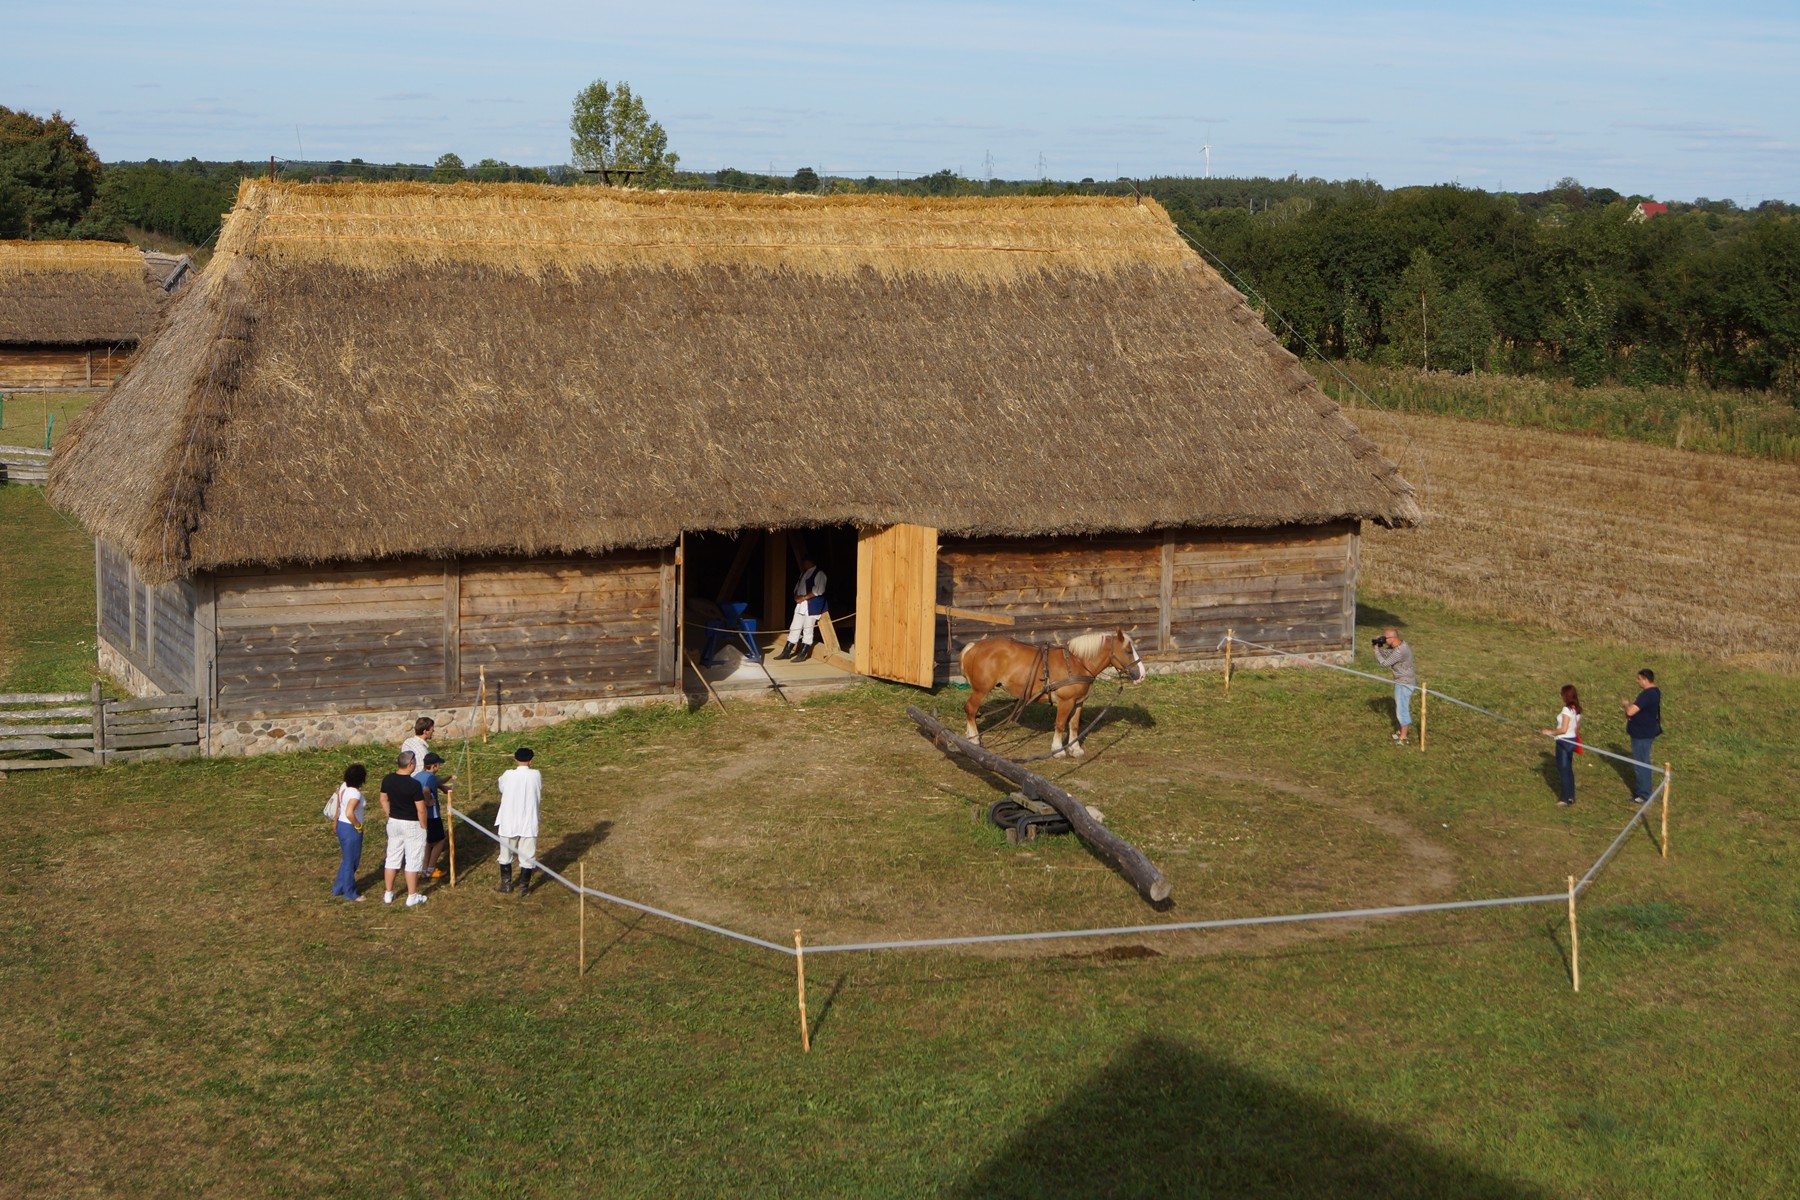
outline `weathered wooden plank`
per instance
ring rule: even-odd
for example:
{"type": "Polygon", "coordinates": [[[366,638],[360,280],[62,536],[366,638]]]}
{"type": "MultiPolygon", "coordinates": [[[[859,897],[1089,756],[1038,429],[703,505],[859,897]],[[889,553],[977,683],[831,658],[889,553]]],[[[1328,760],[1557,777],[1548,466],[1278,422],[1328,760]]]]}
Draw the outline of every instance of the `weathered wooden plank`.
{"type": "Polygon", "coordinates": [[[222,611],[236,611],[240,609],[280,609],[376,603],[396,605],[435,604],[441,601],[442,575],[426,579],[414,573],[387,579],[362,580],[353,584],[340,580],[325,580],[290,586],[259,580],[229,580],[220,582],[218,602],[222,611]]]}
{"type": "Polygon", "coordinates": [[[105,719],[106,729],[111,730],[120,730],[128,732],[139,732],[151,729],[185,724],[191,726],[197,724],[198,719],[193,708],[153,712],[118,714],[108,713],[105,719]]]}
{"type": "Polygon", "coordinates": [[[73,717],[85,718],[91,715],[91,707],[83,705],[77,706],[22,710],[0,708],[0,722],[36,719],[51,719],[73,717]]]}
{"type": "Polygon", "coordinates": [[[198,744],[192,744],[145,749],[108,751],[108,760],[120,760],[132,762],[152,761],[196,757],[199,752],[198,744]]]}
{"type": "Polygon", "coordinates": [[[92,736],[92,722],[62,724],[15,724],[0,720],[0,738],[13,737],[53,735],[64,736],[92,736]]]}
{"type": "Polygon", "coordinates": [[[0,705],[25,704],[65,704],[78,701],[85,702],[90,697],[85,693],[10,693],[0,695],[0,705]]]}
{"type": "Polygon", "coordinates": [[[460,676],[459,658],[461,639],[461,598],[462,570],[458,560],[447,560],[444,566],[442,584],[443,597],[441,609],[442,629],[441,636],[444,688],[447,694],[456,690],[460,676]]]}
{"type": "Polygon", "coordinates": [[[498,626],[465,631],[462,644],[463,649],[481,646],[512,645],[559,645],[654,638],[658,636],[660,623],[653,619],[576,622],[527,626],[498,626]]]}
{"type": "Polygon", "coordinates": [[[0,752],[14,752],[48,750],[56,751],[69,750],[92,749],[94,742],[90,732],[88,736],[79,738],[60,738],[33,736],[0,736],[0,752]]]}
{"type": "Polygon", "coordinates": [[[108,738],[107,749],[109,755],[122,750],[139,749],[148,747],[193,744],[197,742],[197,731],[191,728],[184,731],[175,731],[156,733],[126,734],[108,738]]]}
{"type": "Polygon", "coordinates": [[[173,694],[122,700],[107,700],[108,712],[117,713],[195,706],[197,697],[190,694],[173,694]]]}

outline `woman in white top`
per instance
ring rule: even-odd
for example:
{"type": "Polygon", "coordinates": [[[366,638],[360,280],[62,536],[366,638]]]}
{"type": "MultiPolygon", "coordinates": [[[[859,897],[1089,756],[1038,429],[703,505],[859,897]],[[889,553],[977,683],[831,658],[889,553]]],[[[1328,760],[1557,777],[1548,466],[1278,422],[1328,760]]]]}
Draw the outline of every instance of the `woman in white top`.
{"type": "Polygon", "coordinates": [[[362,850],[365,804],[361,789],[368,776],[364,764],[354,763],[344,770],[343,781],[334,793],[325,810],[332,822],[341,849],[341,860],[332,894],[359,903],[364,898],[356,891],[355,878],[362,850]]]}
{"type": "Polygon", "coordinates": [[[1563,707],[1559,713],[1557,728],[1541,730],[1542,734],[1555,738],[1555,757],[1560,779],[1560,792],[1559,807],[1569,807],[1575,803],[1575,786],[1573,760],[1579,746],[1579,729],[1582,711],[1577,690],[1573,685],[1563,685],[1560,692],[1563,707]]]}

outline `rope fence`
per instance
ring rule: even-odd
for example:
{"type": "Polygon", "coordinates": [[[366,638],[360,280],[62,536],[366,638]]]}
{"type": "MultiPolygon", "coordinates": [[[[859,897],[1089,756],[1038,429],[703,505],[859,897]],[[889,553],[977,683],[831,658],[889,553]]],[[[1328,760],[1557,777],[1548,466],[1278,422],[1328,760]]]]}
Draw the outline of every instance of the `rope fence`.
{"type": "MultiPolygon", "coordinates": [[[[574,882],[537,860],[536,868],[578,897],[589,897],[796,959],[803,1047],[810,1051],[810,1033],[806,1021],[804,959],[806,954],[859,953],[1126,936],[1143,936],[1261,926],[1404,916],[1418,914],[1567,903],[1571,943],[1570,969],[1575,991],[1579,991],[1579,960],[1575,899],[1596,881],[1640,822],[1648,829],[1648,813],[1659,801],[1662,818],[1661,854],[1667,858],[1670,769],[1653,767],[1662,777],[1647,801],[1635,807],[1628,821],[1578,881],[1572,874],[1565,892],[1379,907],[1107,927],[805,945],[798,929],[791,946],[648,905],[574,882]]],[[[1376,675],[1227,635],[1219,644],[1221,648],[1237,645],[1321,666],[1386,685],[1392,682],[1376,675]]],[[[448,814],[498,845],[502,837],[466,813],[446,803],[448,814]]],[[[1510,725],[1529,728],[1525,723],[1434,690],[1431,694],[1510,725]]],[[[580,968],[585,974],[585,908],[581,918],[580,968]]],[[[1637,766],[1637,760],[1589,747],[1583,749],[1637,766]]],[[[468,752],[466,739],[462,757],[466,765],[468,752]]]]}

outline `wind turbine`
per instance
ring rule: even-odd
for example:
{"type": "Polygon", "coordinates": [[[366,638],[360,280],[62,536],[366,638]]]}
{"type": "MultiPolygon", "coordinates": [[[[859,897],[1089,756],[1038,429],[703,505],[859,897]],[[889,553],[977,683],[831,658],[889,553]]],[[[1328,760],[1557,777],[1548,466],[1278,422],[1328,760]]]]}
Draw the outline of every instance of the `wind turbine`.
{"type": "Polygon", "coordinates": [[[1210,134],[1209,132],[1208,143],[1202,146],[1202,152],[1205,159],[1204,177],[1210,179],[1210,134]]]}

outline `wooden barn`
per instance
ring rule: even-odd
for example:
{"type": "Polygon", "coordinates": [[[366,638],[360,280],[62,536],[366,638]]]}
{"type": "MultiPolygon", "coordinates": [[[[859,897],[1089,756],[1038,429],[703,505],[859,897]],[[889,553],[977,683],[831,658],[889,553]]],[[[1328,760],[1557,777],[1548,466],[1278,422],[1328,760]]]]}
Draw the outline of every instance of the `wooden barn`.
{"type": "Polygon", "coordinates": [[[1165,670],[1213,661],[1222,632],[1324,654],[1351,650],[1359,525],[1415,522],[1412,491],[1148,200],[811,197],[500,185],[289,185],[245,183],[207,272],[176,297],[166,322],[111,393],[75,424],[51,468],[50,498],[96,534],[98,628],[103,664],[142,691],[198,692],[215,753],[394,736],[414,712],[467,715],[482,675],[502,692],[508,728],[592,712],[629,698],[680,695],[714,602],[740,601],[764,631],[787,627],[787,592],[801,551],[825,567],[844,668],[925,686],[952,670],[951,646],[1012,619],[1016,636],[1051,637],[1122,623],[1165,670]]]}
{"type": "Polygon", "coordinates": [[[186,280],[192,268],[188,257],[147,252],[115,242],[0,241],[0,391],[100,388],[114,381],[141,339],[152,330],[169,295],[186,280]]]}

